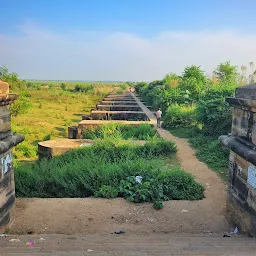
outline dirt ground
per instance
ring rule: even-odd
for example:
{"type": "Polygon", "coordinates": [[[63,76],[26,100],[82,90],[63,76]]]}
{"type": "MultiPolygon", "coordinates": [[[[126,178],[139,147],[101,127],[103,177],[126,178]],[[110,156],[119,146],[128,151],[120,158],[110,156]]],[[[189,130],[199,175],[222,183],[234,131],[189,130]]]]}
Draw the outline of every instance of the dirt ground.
{"type": "Polygon", "coordinates": [[[162,210],[158,211],[152,208],[152,204],[147,203],[141,204],[134,204],[120,198],[110,200],[104,199],[87,198],[45,199],[17,199],[15,211],[15,221],[10,229],[10,233],[17,234],[25,234],[29,233],[42,234],[76,234],[109,233],[123,229],[127,232],[132,233],[170,232],[181,233],[202,233],[206,232],[221,233],[230,229],[224,215],[225,211],[226,193],[225,185],[219,177],[203,163],[198,160],[195,156],[195,152],[191,149],[186,140],[174,137],[167,131],[163,129],[158,129],[158,133],[163,137],[169,140],[173,140],[177,143],[178,151],[177,156],[182,168],[196,176],[196,180],[205,186],[205,199],[198,201],[173,201],[165,202],[162,210]]]}

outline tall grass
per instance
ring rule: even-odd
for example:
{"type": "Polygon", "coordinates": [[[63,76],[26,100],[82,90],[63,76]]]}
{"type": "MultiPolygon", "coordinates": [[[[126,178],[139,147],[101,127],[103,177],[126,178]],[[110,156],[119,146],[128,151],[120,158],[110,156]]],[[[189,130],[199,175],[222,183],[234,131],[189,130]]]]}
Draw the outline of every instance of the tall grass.
{"type": "Polygon", "coordinates": [[[107,124],[103,124],[95,128],[87,129],[89,130],[84,130],[83,134],[83,138],[90,139],[94,139],[101,138],[99,139],[114,138],[118,138],[127,140],[128,139],[141,140],[145,140],[152,137],[156,136],[156,131],[148,124],[141,124],[137,126],[133,126],[117,123],[111,123],[107,124]]]}
{"type": "MultiPolygon", "coordinates": [[[[112,87],[102,87],[104,88],[95,87],[94,93],[88,93],[74,92],[70,90],[63,90],[59,87],[55,86],[48,89],[44,89],[40,85],[37,90],[32,87],[27,88],[26,92],[22,91],[14,91],[17,93],[21,94],[22,98],[26,100],[30,106],[25,113],[20,113],[16,116],[12,116],[12,130],[15,132],[20,133],[25,135],[25,141],[16,147],[13,152],[16,158],[20,160],[27,160],[36,159],[37,147],[38,142],[46,139],[44,138],[49,138],[53,139],[67,137],[68,126],[77,124],[81,119],[82,114],[89,114],[91,109],[103,98],[105,94],[111,91],[112,87]]],[[[20,102],[18,98],[16,102],[20,102]]]]}
{"type": "Polygon", "coordinates": [[[165,200],[172,199],[199,199],[203,197],[203,190],[202,186],[195,182],[192,176],[177,168],[173,170],[168,169],[162,157],[174,155],[176,151],[176,147],[174,143],[158,139],[154,139],[148,142],[143,146],[132,145],[123,141],[110,139],[97,141],[90,147],[85,147],[74,150],[49,160],[43,160],[35,164],[30,168],[20,166],[16,168],[15,172],[16,192],[17,196],[26,197],[82,197],[95,196],[112,197],[112,195],[125,197],[132,201],[136,201],[137,195],[142,199],[138,202],[147,201],[152,201],[157,188],[158,199],[165,200]],[[130,180],[135,180],[136,175],[142,176],[143,180],[142,184],[129,185],[130,180]],[[144,185],[148,187],[146,194],[141,189],[144,185]],[[164,188],[166,195],[161,192],[164,188]],[[150,181],[152,186],[147,185],[150,181]],[[161,187],[158,192],[159,185],[161,187]]]}

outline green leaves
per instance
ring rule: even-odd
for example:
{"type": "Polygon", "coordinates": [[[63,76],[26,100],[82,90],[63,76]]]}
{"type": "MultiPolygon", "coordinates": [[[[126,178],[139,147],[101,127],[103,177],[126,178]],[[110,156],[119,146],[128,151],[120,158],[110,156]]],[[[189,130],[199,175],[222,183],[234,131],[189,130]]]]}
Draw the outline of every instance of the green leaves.
{"type": "Polygon", "coordinates": [[[202,132],[206,135],[210,136],[217,137],[223,134],[227,134],[231,129],[232,118],[232,114],[230,106],[225,102],[225,98],[234,94],[234,88],[221,87],[212,88],[207,90],[202,96],[200,101],[198,101],[196,108],[196,117],[198,122],[202,124],[202,132]]]}
{"type": "Polygon", "coordinates": [[[164,127],[168,128],[187,127],[191,127],[194,125],[195,121],[195,107],[194,105],[188,106],[183,105],[173,104],[168,109],[163,120],[164,122],[164,127]]]}

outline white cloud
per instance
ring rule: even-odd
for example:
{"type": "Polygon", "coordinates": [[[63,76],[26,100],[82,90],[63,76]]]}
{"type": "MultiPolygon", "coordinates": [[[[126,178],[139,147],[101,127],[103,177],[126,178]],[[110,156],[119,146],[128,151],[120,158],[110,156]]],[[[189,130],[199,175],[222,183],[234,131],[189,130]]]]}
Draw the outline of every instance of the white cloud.
{"type": "Polygon", "coordinates": [[[20,33],[15,35],[0,34],[0,66],[5,65],[12,71],[17,72],[21,78],[42,79],[87,80],[144,80],[149,81],[162,78],[165,74],[170,72],[181,73],[186,65],[201,65],[202,69],[209,73],[221,62],[231,60],[232,64],[239,65],[246,64],[255,59],[256,53],[256,34],[244,34],[238,31],[164,31],[152,37],[144,37],[133,34],[117,32],[76,31],[64,33],[57,33],[27,24],[20,26],[20,33]]]}

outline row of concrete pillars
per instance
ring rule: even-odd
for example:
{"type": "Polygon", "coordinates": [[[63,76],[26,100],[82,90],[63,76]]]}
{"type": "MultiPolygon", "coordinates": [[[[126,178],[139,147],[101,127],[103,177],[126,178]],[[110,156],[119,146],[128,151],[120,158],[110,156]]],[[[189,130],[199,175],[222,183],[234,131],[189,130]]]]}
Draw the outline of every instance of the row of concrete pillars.
{"type": "Polygon", "coordinates": [[[116,92],[112,92],[103,99],[100,103],[96,105],[96,108],[92,109],[89,115],[82,115],[82,121],[76,126],[70,126],[68,132],[68,137],[71,139],[78,139],[82,138],[83,129],[87,129],[95,127],[103,123],[107,123],[107,121],[116,122],[126,123],[130,125],[137,125],[143,122],[148,122],[150,121],[148,116],[141,108],[137,102],[132,92],[127,91],[121,94],[117,94],[116,92]]]}

